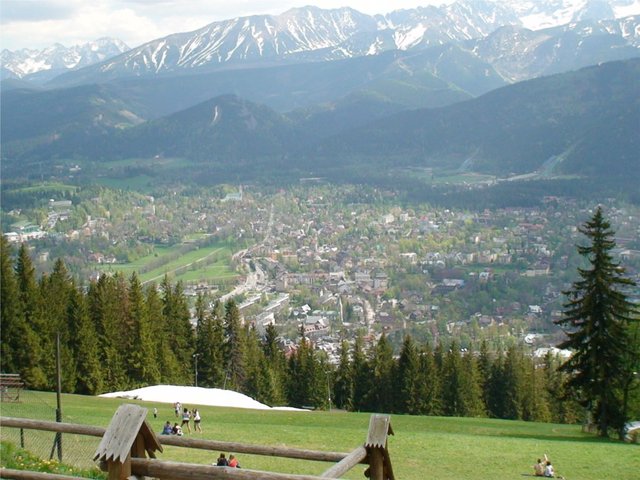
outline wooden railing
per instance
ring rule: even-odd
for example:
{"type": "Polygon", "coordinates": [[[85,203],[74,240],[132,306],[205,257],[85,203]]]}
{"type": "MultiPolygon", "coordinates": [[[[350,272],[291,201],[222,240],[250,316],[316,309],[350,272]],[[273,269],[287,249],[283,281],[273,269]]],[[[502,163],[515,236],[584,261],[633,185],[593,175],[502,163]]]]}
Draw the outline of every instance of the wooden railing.
{"type": "MultiPolygon", "coordinates": [[[[193,480],[243,479],[248,480],[319,480],[339,478],[359,464],[370,465],[363,474],[373,480],[395,480],[387,447],[387,435],[393,434],[388,415],[371,415],[367,438],[364,444],[347,453],[311,450],[179,437],[155,435],[146,422],[146,409],[135,405],[121,405],[108,428],[93,426],[16,418],[0,417],[1,426],[93,436],[102,438],[94,459],[99,461],[102,469],[109,472],[109,480],[126,479],[132,475],[153,477],[162,479],[193,480]],[[164,461],[155,458],[155,451],[162,451],[162,445],[218,451],[231,451],[239,453],[335,463],[319,475],[301,475],[176,462],[164,461]]],[[[2,468],[0,472],[0,478],[23,480],[70,480],[75,477],[47,474],[2,468]]]]}

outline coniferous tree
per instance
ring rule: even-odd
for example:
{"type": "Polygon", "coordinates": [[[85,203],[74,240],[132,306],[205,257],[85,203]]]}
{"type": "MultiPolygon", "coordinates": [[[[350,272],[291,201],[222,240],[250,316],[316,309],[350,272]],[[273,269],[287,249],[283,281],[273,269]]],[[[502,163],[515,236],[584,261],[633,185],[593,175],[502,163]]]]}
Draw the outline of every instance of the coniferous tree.
{"type": "Polygon", "coordinates": [[[119,275],[112,277],[103,274],[98,281],[90,286],[88,294],[89,304],[89,312],[97,334],[99,349],[99,356],[103,374],[103,383],[105,390],[111,391],[125,389],[128,383],[126,377],[125,367],[120,345],[122,334],[119,313],[119,304],[122,300],[118,286],[119,275]]]}
{"type": "Polygon", "coordinates": [[[505,396],[504,394],[506,386],[504,370],[504,354],[500,351],[498,351],[491,366],[490,374],[487,383],[487,410],[490,417],[497,418],[505,418],[505,413],[506,409],[505,404],[505,396]]]}
{"type": "Polygon", "coordinates": [[[103,391],[102,369],[100,364],[98,340],[95,328],[90,318],[87,303],[87,297],[81,292],[74,288],[71,292],[68,307],[68,314],[69,330],[75,333],[71,338],[71,349],[75,363],[74,369],[76,376],[73,392],[88,395],[95,395],[103,391]]]}
{"type": "Polygon", "coordinates": [[[265,334],[263,343],[264,359],[270,378],[271,389],[270,400],[270,405],[281,404],[285,402],[284,390],[286,369],[286,360],[284,354],[278,344],[278,332],[274,324],[268,324],[265,330],[265,334]]]}
{"type": "Polygon", "coordinates": [[[461,416],[464,411],[464,396],[462,374],[462,364],[460,352],[457,342],[453,341],[449,350],[444,357],[442,372],[442,402],[444,415],[451,416],[461,416]]]}
{"type": "Polygon", "coordinates": [[[195,385],[204,387],[209,385],[203,379],[209,378],[208,374],[211,368],[211,360],[208,354],[208,343],[211,339],[210,332],[212,332],[209,311],[208,313],[205,297],[200,293],[197,294],[195,305],[195,315],[196,319],[195,336],[195,350],[193,354],[194,362],[194,367],[195,385]]]}
{"type": "Polygon", "coordinates": [[[519,420],[523,418],[523,408],[525,388],[525,382],[524,359],[521,349],[513,346],[507,350],[502,370],[503,381],[502,400],[503,410],[501,418],[519,420]]]}
{"type": "Polygon", "coordinates": [[[623,360],[627,366],[625,373],[622,379],[622,398],[623,418],[640,418],[640,322],[635,322],[629,326],[629,332],[630,346],[623,360]]]}
{"type": "Polygon", "coordinates": [[[422,399],[422,404],[420,408],[420,413],[427,415],[442,415],[441,390],[441,378],[439,374],[434,353],[428,343],[422,350],[419,355],[419,395],[422,399]]]}
{"type": "Polygon", "coordinates": [[[168,384],[179,384],[184,380],[181,376],[182,369],[178,364],[178,360],[173,352],[171,336],[173,332],[164,314],[164,303],[155,284],[151,284],[145,288],[145,300],[152,333],[152,339],[157,365],[160,375],[160,382],[168,384]]]}
{"type": "Polygon", "coordinates": [[[34,389],[42,389],[50,387],[53,379],[48,377],[49,373],[44,366],[56,361],[55,357],[46,359],[46,355],[53,355],[54,347],[50,335],[44,335],[46,327],[43,315],[43,301],[40,290],[38,287],[35,272],[26,244],[22,244],[18,253],[15,270],[19,293],[19,314],[24,319],[26,336],[22,351],[18,353],[20,359],[18,368],[28,386],[34,389]],[[34,335],[29,335],[32,331],[34,335]]]}
{"type": "Polygon", "coordinates": [[[549,351],[544,360],[543,372],[545,389],[549,399],[549,408],[552,421],[558,423],[567,423],[572,424],[577,422],[580,417],[582,412],[582,408],[573,397],[570,391],[566,391],[566,380],[567,374],[559,370],[561,363],[560,359],[549,351]]]}
{"type": "MultiPolygon", "coordinates": [[[[10,245],[4,236],[0,232],[0,261],[1,265],[0,276],[0,317],[2,324],[2,342],[0,350],[0,364],[4,372],[11,373],[19,373],[30,388],[37,388],[45,382],[44,376],[37,366],[36,360],[38,355],[39,343],[32,329],[26,321],[22,301],[22,297],[14,271],[10,245]]],[[[38,298],[32,298],[31,302],[36,302],[38,298]]]]}
{"type": "Polygon", "coordinates": [[[41,277],[40,288],[43,300],[42,316],[44,327],[39,333],[46,344],[47,348],[43,349],[44,357],[43,365],[49,381],[49,388],[54,389],[56,384],[56,337],[60,336],[60,354],[62,391],[72,393],[75,386],[75,364],[70,346],[71,338],[76,333],[69,331],[67,319],[68,303],[72,287],[69,274],[62,259],[57,259],[50,275],[41,277]]]}
{"type": "Polygon", "coordinates": [[[178,374],[182,380],[180,382],[185,382],[192,377],[191,369],[195,347],[195,339],[194,330],[191,324],[189,308],[183,290],[183,286],[181,282],[177,282],[173,289],[167,276],[165,276],[161,285],[163,304],[163,310],[169,341],[169,345],[176,360],[176,365],[179,370],[178,374]]]}
{"type": "Polygon", "coordinates": [[[479,417],[485,415],[484,404],[482,400],[482,391],[480,383],[479,374],[475,357],[471,353],[467,352],[462,356],[461,365],[461,380],[463,404],[462,415],[469,417],[479,417]]]}
{"type": "Polygon", "coordinates": [[[370,369],[370,365],[366,357],[364,350],[363,340],[361,336],[357,335],[355,339],[352,351],[352,364],[353,386],[353,411],[371,411],[371,402],[370,398],[373,385],[373,381],[370,369]]]}
{"type": "Polygon", "coordinates": [[[127,360],[127,374],[132,385],[152,385],[158,383],[160,379],[160,374],[153,337],[153,332],[144,293],[135,271],[130,277],[129,286],[129,323],[127,327],[126,343],[128,351],[127,360]]]}
{"type": "Polygon", "coordinates": [[[489,390],[492,362],[492,360],[486,339],[483,339],[481,343],[478,359],[478,367],[479,383],[481,388],[483,401],[485,412],[489,412],[489,390]]]}
{"type": "Polygon", "coordinates": [[[243,391],[246,380],[246,368],[245,335],[241,323],[239,310],[234,300],[229,300],[225,306],[224,326],[225,334],[225,348],[224,352],[225,358],[225,370],[228,377],[227,384],[227,388],[243,391]]]}
{"type": "Polygon", "coordinates": [[[353,398],[353,380],[352,367],[350,358],[349,345],[347,341],[343,340],[340,345],[338,366],[335,373],[333,385],[333,400],[336,407],[340,409],[351,410],[353,398]]]}
{"type": "Polygon", "coordinates": [[[243,389],[243,393],[263,403],[266,403],[271,389],[269,373],[266,368],[266,364],[262,347],[257,331],[254,327],[245,327],[244,331],[245,355],[245,366],[246,378],[243,389]]]}
{"type": "Polygon", "coordinates": [[[415,415],[423,413],[423,392],[420,387],[421,380],[420,375],[420,359],[415,345],[411,336],[407,335],[404,340],[402,345],[398,362],[397,374],[395,378],[396,403],[394,411],[401,413],[406,413],[415,415]]]}
{"type": "Polygon", "coordinates": [[[544,369],[539,367],[536,363],[535,359],[531,357],[525,357],[524,360],[524,374],[525,378],[524,383],[523,406],[523,419],[528,421],[545,422],[549,422],[551,417],[548,398],[549,394],[545,387],[545,378],[544,369]]]}
{"type": "Polygon", "coordinates": [[[372,403],[368,406],[370,410],[385,412],[391,412],[394,405],[394,381],[395,365],[393,357],[393,350],[385,334],[382,334],[376,346],[373,350],[370,362],[374,381],[372,390],[370,396],[372,403]]]}
{"type": "Polygon", "coordinates": [[[627,377],[630,366],[625,360],[631,347],[627,324],[637,319],[638,309],[621,290],[636,284],[624,276],[624,269],[612,259],[611,252],[615,247],[614,233],[599,206],[591,217],[578,230],[588,238],[589,244],[576,246],[578,253],[584,257],[589,264],[588,268],[578,268],[579,278],[565,294],[567,298],[563,317],[555,323],[566,328],[567,338],[559,347],[572,350],[573,354],[560,368],[570,375],[567,385],[576,393],[581,402],[592,414],[600,435],[607,436],[610,428],[621,429],[625,421],[622,396],[623,382],[627,377]]]}

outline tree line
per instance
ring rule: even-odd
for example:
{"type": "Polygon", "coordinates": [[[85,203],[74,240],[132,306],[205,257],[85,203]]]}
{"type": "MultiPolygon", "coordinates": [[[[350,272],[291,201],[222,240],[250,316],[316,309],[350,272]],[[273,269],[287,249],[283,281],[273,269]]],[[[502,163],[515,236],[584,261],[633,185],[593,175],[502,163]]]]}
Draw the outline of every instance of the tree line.
{"type": "Polygon", "coordinates": [[[619,430],[629,416],[640,413],[640,383],[638,376],[640,353],[640,328],[637,321],[638,309],[619,288],[635,286],[608,254],[616,244],[599,208],[593,218],[580,229],[592,242],[578,249],[592,267],[578,270],[580,278],[566,294],[565,315],[559,323],[567,329],[567,340],[560,346],[574,349],[574,355],[563,363],[551,353],[539,360],[517,345],[502,351],[490,351],[484,342],[475,352],[463,351],[455,341],[450,346],[419,344],[406,335],[397,356],[384,333],[374,343],[357,334],[353,342],[341,341],[337,362],[330,362],[327,353],[316,349],[302,328],[295,344],[285,351],[275,326],[269,324],[261,335],[253,325],[243,324],[237,304],[232,299],[224,304],[198,296],[195,303],[195,326],[181,282],[172,285],[167,276],[159,285],[142,286],[135,272],[127,279],[121,274],[104,276],[84,289],[77,286],[60,258],[51,272],[37,278],[27,247],[23,244],[15,256],[4,236],[1,241],[2,372],[20,374],[30,389],[53,390],[56,384],[56,338],[60,339],[63,392],[96,394],[158,384],[196,385],[236,390],[266,404],[424,415],[488,417],[536,421],[577,422],[591,414],[601,434],[606,435],[611,427],[619,430]]]}
{"type": "Polygon", "coordinates": [[[351,343],[343,340],[337,365],[331,364],[326,353],[314,349],[312,341],[302,335],[286,355],[276,329],[270,324],[262,336],[252,325],[243,325],[235,301],[210,303],[203,295],[196,298],[194,329],[188,302],[180,282],[172,285],[166,277],[159,285],[142,286],[136,274],[104,276],[86,288],[79,288],[68,273],[62,260],[57,260],[51,273],[37,277],[26,246],[22,244],[14,258],[4,238],[2,244],[2,371],[20,374],[30,389],[53,390],[56,385],[56,337],[60,338],[63,392],[84,394],[96,394],[158,384],[192,385],[197,381],[198,386],[234,389],[267,404],[319,408],[338,408],[355,411],[379,411],[427,415],[485,416],[543,421],[575,421],[582,415],[576,403],[560,401],[562,377],[552,356],[539,363],[518,347],[502,352],[489,352],[484,343],[477,353],[465,353],[454,343],[446,350],[441,346],[418,345],[407,336],[397,357],[390,343],[384,334],[370,349],[361,335],[351,343]]]}

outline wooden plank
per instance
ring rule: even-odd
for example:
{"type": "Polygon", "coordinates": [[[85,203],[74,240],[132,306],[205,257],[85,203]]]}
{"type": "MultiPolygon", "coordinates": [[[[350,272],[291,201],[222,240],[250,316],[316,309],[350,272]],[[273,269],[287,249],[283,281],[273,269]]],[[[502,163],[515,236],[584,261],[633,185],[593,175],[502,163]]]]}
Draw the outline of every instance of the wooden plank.
{"type": "Polygon", "coordinates": [[[321,478],[330,478],[334,479],[342,477],[347,472],[357,465],[365,461],[367,457],[367,451],[365,447],[361,446],[356,449],[343,459],[322,473],[321,478]]]}
{"type": "Polygon", "coordinates": [[[258,479],[263,480],[327,480],[319,476],[288,474],[236,468],[163,461],[146,459],[133,458],[131,462],[133,475],[140,476],[154,477],[161,479],[184,480],[254,480],[258,479]]]}
{"type": "Polygon", "coordinates": [[[386,480],[384,477],[384,460],[383,449],[379,448],[372,448],[369,452],[369,461],[370,465],[369,470],[370,474],[369,476],[370,480],[386,480]]]}
{"type": "Polygon", "coordinates": [[[117,409],[94,455],[93,460],[113,460],[123,463],[129,455],[147,415],[147,409],[133,404],[123,404],[117,409]]]}
{"type": "Polygon", "coordinates": [[[67,433],[91,436],[102,437],[107,429],[101,427],[76,424],[28,419],[22,418],[0,417],[0,424],[4,427],[9,427],[20,428],[67,433]]]}
{"type": "MultiPolygon", "coordinates": [[[[167,445],[188,448],[194,448],[213,451],[231,451],[240,453],[318,461],[333,462],[338,462],[350,454],[346,453],[300,449],[292,447],[274,447],[233,442],[227,442],[189,438],[166,435],[160,435],[156,437],[161,445],[167,445]]],[[[105,434],[106,429],[102,427],[18,418],[6,417],[0,417],[0,425],[8,427],[22,428],[101,437],[105,434]]]]}
{"type": "Polygon", "coordinates": [[[365,443],[365,447],[371,447],[386,448],[388,434],[393,434],[390,423],[390,416],[378,414],[375,414],[370,417],[370,421],[367,439],[365,443]]]}
{"type": "Polygon", "coordinates": [[[389,453],[387,448],[386,447],[383,451],[384,457],[385,473],[385,477],[389,480],[395,480],[395,478],[389,453]]]}
{"type": "Polygon", "coordinates": [[[229,451],[246,454],[250,454],[319,461],[332,462],[337,462],[346,457],[348,453],[309,450],[290,447],[280,447],[249,444],[196,439],[174,436],[160,436],[158,437],[162,445],[167,445],[216,451],[229,451]]]}

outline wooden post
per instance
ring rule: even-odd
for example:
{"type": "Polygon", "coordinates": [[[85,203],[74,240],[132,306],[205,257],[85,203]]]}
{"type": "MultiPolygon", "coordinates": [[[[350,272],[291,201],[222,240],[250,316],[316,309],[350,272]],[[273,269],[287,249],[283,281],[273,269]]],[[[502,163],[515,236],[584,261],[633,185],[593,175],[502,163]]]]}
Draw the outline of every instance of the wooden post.
{"type": "Polygon", "coordinates": [[[387,439],[389,434],[393,434],[390,422],[390,417],[387,415],[373,414],[370,419],[369,429],[365,446],[367,450],[369,461],[369,469],[364,473],[372,480],[395,480],[387,447],[387,439]]]}
{"type": "Polygon", "coordinates": [[[120,406],[114,415],[109,426],[105,432],[93,458],[100,461],[106,468],[109,480],[127,480],[131,475],[131,458],[145,458],[147,453],[150,457],[155,457],[155,451],[162,451],[162,448],[150,426],[146,421],[147,409],[131,404],[125,404],[120,406]]]}

